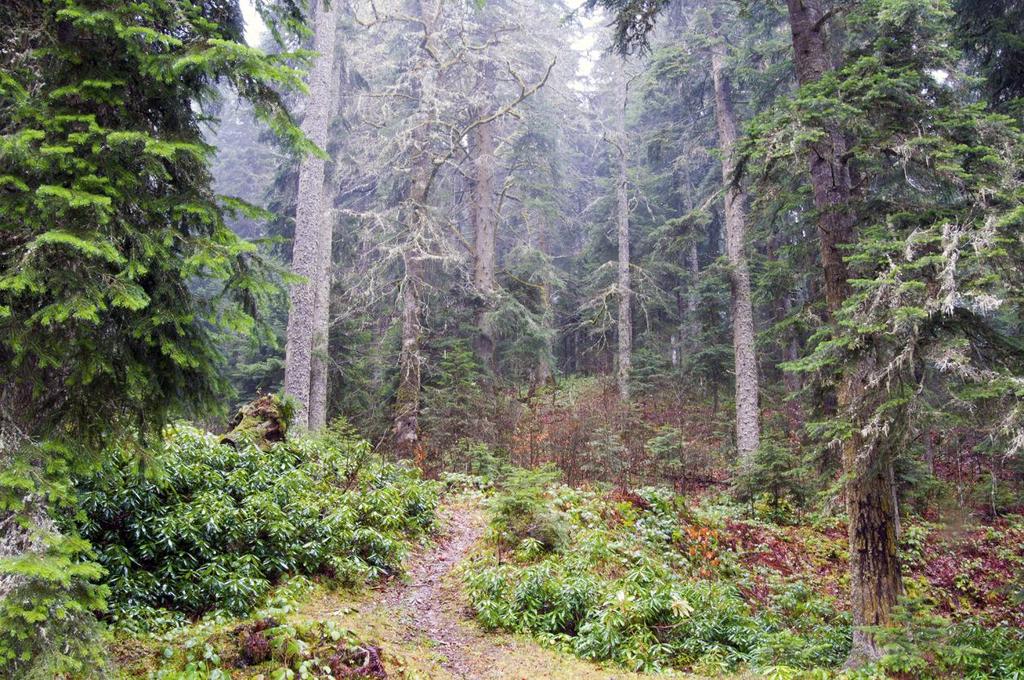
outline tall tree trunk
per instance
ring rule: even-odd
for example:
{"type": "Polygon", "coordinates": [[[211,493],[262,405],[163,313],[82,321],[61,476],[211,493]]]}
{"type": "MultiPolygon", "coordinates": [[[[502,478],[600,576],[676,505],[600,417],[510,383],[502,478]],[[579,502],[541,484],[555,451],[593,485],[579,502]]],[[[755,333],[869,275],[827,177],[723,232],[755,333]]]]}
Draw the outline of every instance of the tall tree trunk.
{"type": "MultiPolygon", "coordinates": [[[[303,158],[300,165],[292,264],[292,272],[305,279],[290,289],[290,307],[287,331],[284,391],[297,402],[293,425],[299,431],[309,428],[311,381],[315,328],[317,282],[326,276],[320,268],[322,260],[321,252],[325,221],[324,190],[325,162],[321,157],[310,155],[303,158]]],[[[328,7],[321,1],[317,7],[314,20],[314,49],[318,54],[309,77],[310,96],[302,127],[307,137],[320,148],[325,148],[332,107],[331,99],[335,46],[335,31],[340,2],[336,0],[328,7]]]]}
{"type": "Polygon", "coordinates": [[[423,264],[422,237],[426,229],[428,192],[431,176],[430,159],[421,126],[415,128],[421,132],[414,133],[413,177],[406,211],[407,243],[402,255],[404,272],[400,293],[401,347],[399,358],[399,382],[396,398],[393,430],[395,451],[400,457],[412,459],[422,466],[425,462],[419,436],[419,420],[422,360],[420,342],[422,329],[421,320],[421,299],[423,284],[423,264]]]}
{"type": "MultiPolygon", "coordinates": [[[[538,357],[533,376],[533,385],[540,386],[546,384],[551,378],[551,361],[553,353],[551,338],[551,334],[546,334],[542,355],[538,357]]],[[[544,326],[546,331],[550,331],[552,325],[551,290],[550,282],[546,278],[541,281],[540,293],[544,326]]],[[[549,256],[548,245],[549,226],[547,213],[540,208],[538,223],[535,246],[539,251],[549,256]]]]}
{"type": "MultiPolygon", "coordinates": [[[[891,452],[878,436],[863,437],[860,420],[855,418],[850,438],[842,444],[842,465],[846,481],[846,503],[849,525],[851,592],[851,611],[854,625],[853,644],[848,661],[849,666],[859,666],[879,658],[882,652],[871,633],[864,628],[892,625],[892,611],[903,591],[903,587],[897,549],[899,527],[891,452]]],[[[858,360],[840,382],[837,397],[841,412],[846,413],[863,404],[878,404],[878,395],[870,392],[880,388],[868,386],[871,374],[877,369],[875,361],[869,356],[858,360]]]]}
{"type": "MultiPolygon", "coordinates": [[[[544,343],[544,350],[542,355],[537,359],[533,375],[533,383],[537,386],[545,385],[552,379],[551,362],[552,351],[550,338],[547,338],[544,343]]],[[[549,283],[545,281],[541,285],[541,291],[540,291],[543,314],[547,327],[551,327],[549,321],[551,314],[551,289],[549,283]]]]}
{"type": "MultiPolygon", "coordinates": [[[[850,172],[846,162],[847,142],[842,130],[836,125],[829,125],[826,138],[813,145],[809,155],[810,172],[815,206],[818,211],[818,228],[827,306],[831,313],[837,310],[850,293],[847,268],[843,259],[842,246],[854,242],[854,220],[849,208],[852,186],[850,172]]],[[[787,0],[794,47],[796,72],[801,86],[817,81],[832,67],[825,40],[820,0],[787,0]]]]}
{"type": "MultiPolygon", "coordinates": [[[[689,275],[688,285],[684,296],[676,303],[681,307],[680,312],[681,318],[677,341],[673,350],[673,367],[681,360],[681,354],[686,350],[691,350],[695,347],[699,329],[699,322],[697,314],[698,304],[697,286],[699,279],[699,258],[696,234],[691,233],[691,241],[684,257],[684,263],[689,275]]],[[[690,158],[683,167],[682,182],[683,206],[686,215],[691,214],[694,208],[694,190],[689,166],[690,158]]]]}
{"type": "Polygon", "coordinates": [[[618,304],[617,329],[618,340],[617,349],[617,385],[620,400],[628,403],[630,396],[630,379],[632,359],[632,328],[629,213],[627,186],[627,148],[625,114],[628,97],[628,92],[621,64],[616,64],[617,88],[621,95],[621,100],[615,104],[615,141],[617,159],[616,172],[616,220],[618,245],[617,280],[618,304]]]}
{"type": "MultiPolygon", "coordinates": [[[[315,431],[326,425],[327,413],[330,313],[330,302],[333,278],[333,221],[329,218],[333,192],[324,191],[324,211],[321,220],[321,234],[319,243],[317,268],[320,273],[315,290],[314,319],[314,334],[311,367],[311,378],[309,420],[309,429],[315,431]]],[[[331,115],[335,112],[338,104],[340,69],[332,69],[328,98],[331,115]]],[[[334,4],[340,5],[342,0],[334,0],[334,4]]]]}
{"type": "MultiPolygon", "coordinates": [[[[495,288],[495,242],[497,217],[494,205],[495,147],[493,121],[476,126],[470,134],[470,148],[473,158],[472,198],[470,215],[475,237],[474,246],[474,285],[484,301],[477,313],[478,334],[476,348],[481,361],[487,369],[494,371],[495,338],[493,325],[489,319],[489,313],[493,307],[495,288]]],[[[486,114],[482,111],[477,111],[478,118],[486,114]]]]}
{"type": "Polygon", "coordinates": [[[712,71],[716,101],[716,116],[720,149],[722,154],[722,172],[725,189],[724,203],[726,252],[730,267],[735,375],[736,437],[740,466],[745,467],[750,464],[759,444],[759,391],[750,275],[746,252],[747,231],[746,194],[734,176],[734,151],[738,134],[732,95],[731,80],[725,70],[725,43],[719,36],[711,52],[712,71]]]}
{"type": "Polygon", "coordinates": [[[411,9],[419,19],[413,26],[424,33],[420,49],[419,79],[414,82],[412,95],[418,103],[418,111],[414,120],[410,153],[412,169],[410,186],[403,212],[407,234],[402,255],[404,274],[400,289],[401,347],[399,358],[399,383],[396,395],[393,429],[393,442],[396,453],[401,457],[414,459],[421,467],[425,462],[418,429],[420,404],[422,358],[420,345],[421,325],[420,311],[423,282],[423,261],[428,215],[427,204],[432,176],[428,131],[430,122],[429,99],[435,96],[435,75],[428,56],[434,36],[433,12],[424,7],[422,0],[411,0],[411,9]]]}
{"type": "Polygon", "coordinates": [[[310,431],[317,431],[326,425],[327,413],[330,312],[330,297],[332,286],[332,223],[324,218],[324,232],[321,237],[318,269],[322,273],[316,283],[314,314],[314,332],[311,362],[310,385],[310,401],[308,423],[310,431]]]}
{"type": "Polygon", "coordinates": [[[401,457],[421,461],[418,424],[421,384],[420,325],[420,292],[422,276],[420,254],[415,250],[409,250],[402,255],[405,272],[400,295],[401,333],[401,347],[399,359],[400,376],[396,400],[393,431],[395,451],[401,457]]]}
{"type": "Polygon", "coordinates": [[[424,463],[418,428],[419,420],[422,360],[420,342],[421,330],[421,297],[423,282],[423,253],[421,249],[421,236],[428,220],[426,203],[430,178],[429,157],[420,134],[414,134],[415,142],[413,180],[408,199],[410,203],[405,212],[408,233],[406,246],[402,256],[404,272],[400,290],[401,346],[399,357],[399,383],[396,395],[393,431],[394,448],[399,457],[415,460],[420,466],[424,463]]]}
{"type": "MultiPolygon", "coordinates": [[[[865,440],[855,419],[852,436],[843,443],[842,461],[846,484],[846,502],[849,521],[851,600],[854,630],[849,663],[855,665],[880,657],[880,650],[866,627],[890,625],[892,610],[903,591],[895,536],[896,510],[891,489],[891,456],[877,439],[865,440]]],[[[847,267],[842,257],[842,246],[854,242],[854,221],[848,205],[853,191],[850,172],[846,164],[848,146],[842,130],[834,124],[826,129],[826,137],[812,146],[809,155],[810,175],[815,206],[818,212],[818,230],[828,311],[834,316],[850,293],[847,267]]],[[[824,34],[824,18],[820,0],[787,0],[798,80],[801,86],[815,82],[832,67],[824,34]]],[[[850,413],[868,397],[866,383],[874,364],[866,354],[843,376],[837,391],[838,406],[841,413],[850,413]]]]}

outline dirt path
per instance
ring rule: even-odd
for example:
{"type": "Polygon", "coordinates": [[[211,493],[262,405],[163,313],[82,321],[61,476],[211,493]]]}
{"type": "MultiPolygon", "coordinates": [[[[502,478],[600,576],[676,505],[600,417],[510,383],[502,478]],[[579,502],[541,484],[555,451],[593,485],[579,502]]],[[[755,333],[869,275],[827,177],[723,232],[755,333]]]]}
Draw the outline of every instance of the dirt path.
{"type": "Polygon", "coordinates": [[[358,634],[360,638],[382,646],[396,677],[469,680],[521,679],[584,680],[622,680],[649,677],[602,667],[544,648],[526,637],[484,631],[474,621],[459,580],[452,572],[467,557],[485,533],[485,519],[478,503],[471,500],[456,499],[445,503],[440,510],[441,531],[435,541],[412,556],[406,566],[406,579],[393,581],[358,599],[346,599],[344,595],[329,594],[304,613],[332,617],[358,634]]]}
{"type": "Polygon", "coordinates": [[[396,583],[384,595],[384,602],[407,618],[410,630],[432,641],[445,658],[442,667],[456,677],[463,678],[481,677],[481,669],[470,661],[490,646],[489,641],[464,626],[466,602],[450,578],[452,570],[465,558],[484,533],[484,519],[479,507],[462,505],[446,505],[440,510],[443,533],[432,547],[415,555],[407,568],[407,581],[396,583]]]}

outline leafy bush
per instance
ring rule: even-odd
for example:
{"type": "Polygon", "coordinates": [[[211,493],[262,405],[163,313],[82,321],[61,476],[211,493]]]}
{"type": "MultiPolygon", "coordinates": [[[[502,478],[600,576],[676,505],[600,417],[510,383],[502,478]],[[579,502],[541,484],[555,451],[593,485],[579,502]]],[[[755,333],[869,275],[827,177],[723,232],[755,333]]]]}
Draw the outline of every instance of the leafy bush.
{"type": "Polygon", "coordinates": [[[343,427],[334,427],[322,436],[272,445],[265,450],[244,443],[235,448],[191,427],[180,426],[167,433],[164,449],[156,454],[157,474],[144,477],[136,468],[132,452],[116,452],[108,465],[78,484],[80,509],[77,530],[94,545],[97,562],[105,568],[111,592],[111,614],[115,620],[174,620],[165,610],[195,615],[217,608],[240,614],[250,611],[280,577],[286,574],[324,575],[350,584],[399,571],[406,540],[427,531],[434,523],[436,485],[422,481],[416,473],[403,467],[371,461],[369,445],[343,427]]]}
{"type": "MultiPolygon", "coordinates": [[[[761,667],[786,665],[802,669],[838,664],[849,650],[849,620],[808,589],[783,591],[770,606],[757,611],[749,604],[737,585],[734,560],[721,549],[718,529],[699,522],[683,505],[681,497],[658,488],[607,494],[560,487],[548,487],[549,504],[563,516],[566,544],[560,551],[535,555],[533,561],[502,562],[497,556],[479,556],[464,574],[470,599],[478,619],[485,627],[524,632],[585,658],[614,661],[631,668],[647,670],[666,668],[695,669],[713,673],[732,671],[746,665],[761,667]]],[[[519,511],[545,501],[545,495],[533,485],[528,495],[530,502],[516,506],[519,511]]],[[[490,511],[508,511],[508,504],[494,505],[490,511]]]]}

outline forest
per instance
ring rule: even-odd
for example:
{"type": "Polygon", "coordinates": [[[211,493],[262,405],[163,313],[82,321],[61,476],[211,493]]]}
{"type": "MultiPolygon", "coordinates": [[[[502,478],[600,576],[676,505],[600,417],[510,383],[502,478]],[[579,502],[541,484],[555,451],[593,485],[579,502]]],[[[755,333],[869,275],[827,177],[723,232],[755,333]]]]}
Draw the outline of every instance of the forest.
{"type": "Polygon", "coordinates": [[[1024,678],[1024,2],[996,0],[0,0],[0,678],[153,680],[770,678],[774,680],[1024,678]]]}

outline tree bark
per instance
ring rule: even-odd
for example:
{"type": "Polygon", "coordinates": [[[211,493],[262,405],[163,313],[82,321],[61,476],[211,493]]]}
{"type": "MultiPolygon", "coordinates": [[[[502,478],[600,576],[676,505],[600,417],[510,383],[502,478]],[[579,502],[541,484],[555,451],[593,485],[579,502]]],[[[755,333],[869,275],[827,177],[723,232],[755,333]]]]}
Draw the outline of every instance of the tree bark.
{"type": "Polygon", "coordinates": [[[424,36],[420,48],[419,78],[414,82],[412,95],[417,102],[418,110],[414,117],[410,144],[411,182],[403,211],[406,231],[406,238],[402,253],[404,273],[400,288],[401,346],[399,358],[399,383],[396,395],[392,433],[395,452],[400,457],[413,459],[422,467],[425,463],[418,425],[420,402],[422,361],[420,339],[422,330],[420,311],[424,276],[423,267],[425,235],[428,219],[427,204],[432,176],[428,129],[431,120],[427,108],[429,99],[434,96],[435,80],[428,56],[434,36],[433,13],[426,10],[421,0],[412,0],[410,6],[420,21],[414,24],[415,30],[422,30],[424,36]]]}
{"type": "Polygon", "coordinates": [[[724,203],[726,252],[730,267],[735,377],[736,437],[740,467],[750,465],[759,444],[760,428],[758,368],[757,364],[750,275],[746,252],[747,228],[747,195],[734,176],[735,165],[734,154],[738,131],[732,96],[731,80],[725,69],[725,45],[719,36],[711,51],[712,73],[715,91],[717,124],[720,150],[722,154],[722,172],[725,189],[724,203]]]}
{"type": "MultiPolygon", "coordinates": [[[[488,314],[493,308],[495,289],[495,259],[496,215],[494,204],[495,152],[493,121],[479,125],[471,132],[470,147],[473,158],[472,198],[470,215],[475,237],[474,244],[474,284],[483,301],[477,313],[478,338],[476,343],[478,355],[484,366],[491,371],[495,370],[495,344],[494,329],[488,314]]],[[[485,113],[478,110],[477,115],[482,117],[485,113]]]]}
{"type": "MultiPolygon", "coordinates": [[[[292,272],[305,280],[290,289],[290,307],[287,331],[284,391],[296,401],[293,427],[300,432],[310,427],[311,378],[315,335],[317,282],[326,276],[321,269],[325,215],[324,204],[325,161],[317,156],[310,155],[303,158],[300,164],[292,263],[292,272]]],[[[335,30],[340,2],[336,0],[328,7],[321,1],[317,7],[314,20],[314,49],[318,54],[309,77],[310,98],[302,125],[303,133],[321,149],[326,146],[331,107],[330,97],[335,48],[335,30]]]]}
{"type": "MultiPolygon", "coordinates": [[[[533,374],[533,383],[536,387],[546,384],[552,379],[551,362],[553,351],[551,345],[551,335],[546,335],[543,354],[538,357],[533,374]]],[[[538,224],[535,247],[545,255],[550,256],[548,248],[549,230],[548,215],[541,208],[538,212],[538,224]]],[[[546,278],[542,280],[540,291],[543,318],[546,330],[550,331],[552,323],[551,296],[551,284],[546,278]]]]}
{"type": "MultiPolygon", "coordinates": [[[[858,418],[853,418],[853,435],[843,443],[842,461],[846,484],[846,503],[849,523],[851,598],[854,632],[849,664],[854,666],[879,658],[881,653],[873,637],[864,627],[889,625],[892,621],[892,611],[903,591],[895,536],[896,512],[891,485],[891,456],[875,437],[867,441],[861,434],[858,418]]],[[[854,242],[854,220],[848,206],[853,192],[850,171],[846,164],[847,142],[842,130],[833,124],[826,129],[826,138],[812,145],[809,155],[810,174],[815,207],[818,212],[818,230],[828,312],[833,316],[850,294],[848,271],[842,255],[842,246],[854,242]]],[[[801,87],[816,81],[832,68],[824,33],[823,13],[820,0],[787,0],[797,76],[801,87]]],[[[836,394],[840,413],[853,413],[868,398],[866,383],[874,365],[869,355],[864,354],[842,377],[836,394]]]]}
{"type": "Polygon", "coordinates": [[[629,211],[627,185],[627,161],[625,111],[627,103],[628,92],[621,64],[616,63],[617,90],[621,93],[621,100],[615,103],[616,167],[616,220],[618,249],[617,272],[618,309],[617,324],[617,384],[620,400],[628,403],[630,396],[630,379],[632,359],[632,327],[629,211]]]}
{"type": "Polygon", "coordinates": [[[400,295],[401,319],[401,347],[399,359],[400,376],[397,394],[393,429],[395,450],[400,457],[419,460],[420,451],[418,423],[421,383],[420,335],[421,331],[419,302],[422,273],[419,253],[410,249],[403,254],[405,273],[400,295]]]}
{"type": "MultiPolygon", "coordinates": [[[[836,125],[829,125],[826,138],[813,145],[808,155],[814,203],[818,213],[818,229],[827,305],[831,313],[837,310],[850,293],[847,266],[843,259],[842,246],[854,242],[854,221],[849,210],[849,201],[852,194],[851,175],[845,159],[848,147],[844,134],[836,125]]],[[[787,0],[795,55],[795,65],[799,84],[803,86],[816,81],[832,68],[823,31],[824,27],[820,22],[822,15],[820,0],[787,0]]]]}
{"type": "MultiPolygon", "coordinates": [[[[319,274],[315,291],[313,348],[311,360],[311,378],[309,420],[309,429],[315,431],[325,426],[327,422],[327,414],[330,314],[330,306],[333,278],[333,222],[330,218],[330,207],[333,193],[325,190],[324,199],[324,211],[321,220],[321,233],[318,250],[317,267],[319,274]]],[[[329,110],[332,115],[336,111],[338,104],[340,72],[332,67],[328,98],[329,110]]],[[[340,7],[340,0],[334,0],[340,7]]]]}
{"type": "MultiPolygon", "coordinates": [[[[696,234],[691,234],[690,244],[685,256],[685,266],[689,273],[689,278],[684,300],[685,304],[679,329],[679,341],[680,353],[684,348],[691,350],[695,347],[699,331],[698,306],[698,287],[700,272],[699,255],[696,234]],[[691,329],[687,333],[687,325],[691,329]]],[[[682,179],[683,185],[683,207],[688,215],[693,212],[694,206],[693,196],[694,192],[688,158],[684,166],[682,179]]]]}
{"type": "MultiPolygon", "coordinates": [[[[903,592],[903,587],[898,555],[898,518],[891,453],[877,435],[868,438],[863,436],[859,419],[854,419],[851,437],[843,443],[842,462],[846,483],[846,502],[850,550],[851,610],[853,621],[853,644],[848,661],[849,666],[856,667],[880,658],[882,651],[867,627],[889,626],[892,622],[892,611],[903,592]]],[[[880,388],[868,386],[869,377],[877,367],[871,357],[860,359],[840,383],[837,397],[842,412],[849,412],[861,404],[877,404],[878,397],[870,392],[880,388]]]]}
{"type": "Polygon", "coordinates": [[[330,297],[332,286],[332,226],[329,219],[323,219],[325,234],[321,236],[318,270],[322,273],[317,282],[314,309],[314,331],[311,361],[310,386],[310,400],[308,426],[311,431],[319,430],[326,425],[327,411],[330,314],[330,297]]]}
{"type": "Polygon", "coordinates": [[[430,175],[430,160],[422,126],[418,126],[414,138],[413,174],[406,213],[407,243],[402,255],[404,274],[400,291],[401,347],[399,358],[400,377],[396,398],[393,431],[395,452],[400,457],[415,460],[421,467],[425,462],[419,436],[418,422],[420,405],[422,356],[420,342],[422,329],[420,312],[423,277],[423,256],[421,238],[426,226],[430,175]]]}

